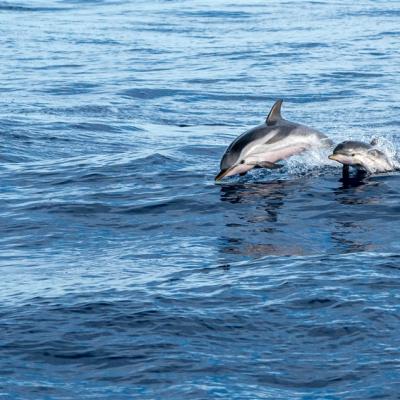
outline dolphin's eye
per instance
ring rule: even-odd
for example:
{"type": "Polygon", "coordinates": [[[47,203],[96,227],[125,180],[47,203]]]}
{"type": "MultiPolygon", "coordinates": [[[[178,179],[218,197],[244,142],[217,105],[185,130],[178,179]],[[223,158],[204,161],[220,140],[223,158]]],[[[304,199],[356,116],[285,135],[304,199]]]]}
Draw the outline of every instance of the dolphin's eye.
{"type": "Polygon", "coordinates": [[[244,164],[245,162],[245,160],[241,160],[240,163],[240,164],[244,164]]]}
{"type": "Polygon", "coordinates": [[[354,156],[357,154],[353,153],[351,155],[352,157],[356,157],[354,156]]]}

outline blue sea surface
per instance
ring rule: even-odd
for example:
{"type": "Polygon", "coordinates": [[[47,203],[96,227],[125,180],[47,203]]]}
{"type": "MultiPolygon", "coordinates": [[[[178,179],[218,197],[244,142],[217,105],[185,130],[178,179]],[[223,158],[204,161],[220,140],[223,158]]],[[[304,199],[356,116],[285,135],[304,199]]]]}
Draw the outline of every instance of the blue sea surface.
{"type": "Polygon", "coordinates": [[[386,150],[396,154],[400,141],[400,5],[399,1],[255,0],[56,0],[14,1],[0,1],[0,198],[0,399],[173,399],[300,400],[400,399],[400,175],[396,173],[342,182],[340,166],[319,155],[299,155],[288,161],[282,171],[257,170],[245,176],[214,184],[223,150],[239,134],[263,121],[275,99],[284,98],[283,113],[288,120],[304,123],[329,135],[336,143],[349,138],[368,141],[377,136],[386,150]]]}

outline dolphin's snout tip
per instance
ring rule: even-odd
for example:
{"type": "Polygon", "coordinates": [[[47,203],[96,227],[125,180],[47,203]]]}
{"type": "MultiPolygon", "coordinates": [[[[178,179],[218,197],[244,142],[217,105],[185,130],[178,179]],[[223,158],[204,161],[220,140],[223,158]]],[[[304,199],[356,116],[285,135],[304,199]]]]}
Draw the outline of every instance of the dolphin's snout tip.
{"type": "Polygon", "coordinates": [[[215,177],[214,179],[216,183],[217,182],[223,179],[223,178],[227,172],[226,170],[221,170],[215,177]]]}
{"type": "Polygon", "coordinates": [[[330,155],[327,157],[331,160],[337,161],[336,160],[335,154],[331,154],[333,155],[330,155]]]}

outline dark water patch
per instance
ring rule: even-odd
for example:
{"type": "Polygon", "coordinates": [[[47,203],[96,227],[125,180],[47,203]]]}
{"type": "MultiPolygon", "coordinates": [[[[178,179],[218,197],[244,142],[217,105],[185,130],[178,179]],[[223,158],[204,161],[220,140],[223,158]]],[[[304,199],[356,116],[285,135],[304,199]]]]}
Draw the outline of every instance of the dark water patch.
{"type": "Polygon", "coordinates": [[[93,123],[82,123],[78,124],[71,124],[71,128],[73,129],[77,129],[85,131],[102,132],[116,133],[121,131],[121,130],[114,126],[106,125],[107,124],[93,123]]]}
{"type": "Polygon", "coordinates": [[[32,156],[27,156],[23,154],[23,151],[15,151],[14,154],[6,154],[6,153],[3,146],[0,146],[0,148],[3,154],[0,154],[0,161],[3,163],[14,163],[27,162],[32,160],[32,156]]]}
{"type": "Polygon", "coordinates": [[[82,39],[76,40],[76,42],[75,43],[79,45],[79,44],[83,45],[87,44],[92,45],[114,46],[116,46],[122,44],[122,43],[116,40],[113,40],[109,38],[103,39],[96,39],[84,38],[86,39],[82,39]]]}
{"type": "Polygon", "coordinates": [[[178,94],[186,94],[191,92],[183,90],[173,89],[159,89],[143,88],[138,89],[131,89],[124,91],[120,93],[121,95],[129,98],[148,99],[154,99],[167,96],[174,96],[178,94]]]}
{"type": "Polygon", "coordinates": [[[198,210],[201,209],[206,210],[206,207],[201,207],[201,203],[182,198],[174,198],[162,202],[158,202],[150,203],[146,205],[138,206],[131,206],[119,208],[115,208],[114,212],[125,214],[146,214],[153,215],[164,214],[166,211],[171,212],[177,211],[182,212],[186,212],[195,208],[198,210]]]}
{"type": "Polygon", "coordinates": [[[396,8],[385,9],[381,8],[366,8],[368,9],[354,11],[350,11],[343,13],[339,13],[339,16],[343,16],[360,17],[364,16],[379,19],[377,18],[392,17],[396,18],[396,17],[400,16],[400,10],[396,8]]]}
{"type": "Polygon", "coordinates": [[[74,64],[70,63],[72,64],[52,64],[44,66],[33,67],[33,69],[40,70],[53,70],[68,69],[73,68],[71,69],[77,68],[81,68],[85,66],[81,64],[74,64]]]}
{"type": "Polygon", "coordinates": [[[363,78],[367,79],[372,78],[381,78],[383,75],[380,73],[367,72],[347,71],[343,71],[339,72],[335,72],[328,74],[322,74],[322,77],[325,77],[329,79],[349,81],[348,80],[363,78]]]}
{"type": "MultiPolygon", "coordinates": [[[[299,52],[295,52],[291,51],[291,52],[278,51],[274,53],[271,53],[273,52],[268,53],[268,59],[274,59],[274,58],[287,60],[288,59],[294,57],[302,57],[303,55],[303,53],[299,52]]],[[[268,62],[264,61],[261,63],[260,64],[258,60],[255,65],[266,65],[267,63],[268,62]]]]}
{"type": "Polygon", "coordinates": [[[207,78],[199,78],[191,79],[187,80],[187,83],[192,84],[210,84],[224,82],[234,82],[247,81],[252,79],[247,76],[244,76],[240,77],[235,77],[215,78],[211,79],[207,78]]]}
{"type": "Polygon", "coordinates": [[[394,30],[396,31],[384,31],[380,33],[380,35],[385,36],[398,36],[400,35],[400,31],[398,30],[394,30]]]}
{"type": "MultiPolygon", "coordinates": [[[[183,35],[187,34],[193,34],[193,29],[187,28],[180,24],[162,23],[155,24],[151,24],[143,25],[135,29],[140,32],[151,33],[161,34],[160,33],[168,35],[169,34],[179,34],[183,35]]],[[[196,37],[201,37],[205,38],[208,36],[193,36],[196,37]]],[[[160,64],[164,61],[160,60],[160,64]]]]}
{"type": "Polygon", "coordinates": [[[253,16],[253,14],[243,11],[229,11],[224,9],[222,10],[209,10],[199,11],[187,10],[176,13],[178,14],[176,15],[184,17],[187,16],[199,18],[224,19],[224,20],[247,19],[253,16]]]}
{"type": "Polygon", "coordinates": [[[134,99],[150,99],[148,100],[157,99],[163,97],[172,97],[178,100],[181,98],[188,99],[192,102],[198,102],[203,101],[206,99],[210,100],[227,101],[247,100],[266,101],[273,101],[277,98],[270,95],[243,93],[236,93],[208,91],[200,91],[180,89],[156,89],[145,88],[141,89],[131,89],[120,93],[122,96],[134,99]]]}
{"type": "Polygon", "coordinates": [[[211,146],[213,145],[207,146],[198,146],[188,145],[186,146],[180,147],[179,146],[178,151],[186,156],[193,157],[198,157],[198,156],[206,158],[212,156],[216,156],[220,155],[223,151],[225,149],[218,146],[211,146]]]}
{"type": "Polygon", "coordinates": [[[110,117],[114,116],[119,112],[111,107],[111,106],[103,104],[79,104],[72,107],[59,106],[61,107],[46,107],[43,111],[44,114],[55,115],[69,115],[89,117],[110,117]]]}
{"type": "Polygon", "coordinates": [[[173,51],[159,48],[145,47],[136,46],[131,48],[127,51],[134,53],[140,53],[149,54],[153,56],[156,55],[175,54],[174,53],[173,51]]]}
{"type": "Polygon", "coordinates": [[[300,298],[302,299],[292,300],[291,302],[291,306],[294,307],[306,308],[307,307],[314,308],[318,308],[331,307],[336,305],[339,300],[340,299],[320,298],[316,298],[306,299],[300,298]]]}
{"type": "Polygon", "coordinates": [[[0,93],[8,93],[16,91],[16,89],[8,88],[4,87],[0,87],[0,93]]]}
{"type": "Polygon", "coordinates": [[[82,183],[89,182],[100,183],[105,181],[108,179],[114,179],[114,178],[101,173],[90,173],[85,175],[77,177],[67,179],[63,179],[59,181],[53,181],[53,185],[75,185],[79,183],[80,182],[84,182],[82,183]]]}
{"type": "Polygon", "coordinates": [[[258,50],[252,49],[246,49],[239,51],[225,51],[225,49],[223,50],[219,50],[217,53],[215,50],[210,52],[201,53],[196,56],[211,58],[213,59],[217,56],[226,58],[228,60],[244,59],[248,59],[251,57],[257,58],[255,57],[261,56],[262,53],[258,50]]]}
{"type": "Polygon", "coordinates": [[[98,84],[79,82],[75,83],[70,85],[64,85],[54,86],[50,88],[44,88],[40,90],[42,92],[59,96],[68,95],[84,94],[91,93],[94,89],[99,87],[98,84]]]}
{"type": "Polygon", "coordinates": [[[301,48],[309,49],[318,48],[326,48],[330,46],[326,43],[320,42],[296,42],[294,43],[282,43],[279,45],[294,49],[301,48]]]}
{"type": "Polygon", "coordinates": [[[39,13],[44,12],[52,12],[68,10],[69,9],[61,7],[57,7],[37,6],[33,7],[29,5],[19,4],[12,4],[8,2],[0,2],[0,13],[1,11],[22,12],[35,12],[39,13]]]}

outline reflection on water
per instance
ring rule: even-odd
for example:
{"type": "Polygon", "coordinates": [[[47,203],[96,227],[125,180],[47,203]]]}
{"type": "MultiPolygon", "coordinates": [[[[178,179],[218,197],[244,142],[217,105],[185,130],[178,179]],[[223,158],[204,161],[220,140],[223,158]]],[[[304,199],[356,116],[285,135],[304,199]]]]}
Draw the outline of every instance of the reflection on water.
{"type": "Polygon", "coordinates": [[[220,197],[221,201],[227,201],[233,204],[242,203],[252,204],[256,206],[257,210],[261,208],[265,210],[266,214],[265,216],[255,215],[248,216],[248,222],[260,222],[265,220],[273,222],[277,222],[278,210],[284,205],[283,201],[286,195],[285,188],[288,183],[283,181],[276,182],[257,184],[242,184],[226,185],[221,187],[221,193],[220,197]]]}
{"type": "Polygon", "coordinates": [[[362,174],[358,174],[353,177],[344,177],[339,181],[343,183],[342,184],[341,189],[346,189],[365,185],[366,183],[365,179],[367,178],[366,175],[362,174]]]}
{"type": "Polygon", "coordinates": [[[228,202],[236,207],[230,208],[231,212],[227,212],[225,222],[226,229],[223,236],[219,239],[221,253],[240,255],[247,257],[261,257],[267,255],[281,255],[304,254],[303,249],[295,243],[290,243],[286,240],[281,241],[277,239],[284,234],[284,224],[280,220],[280,212],[285,204],[285,199],[295,186],[295,182],[285,181],[274,181],[265,183],[235,184],[221,186],[220,198],[221,202],[228,202]]]}
{"type": "Polygon", "coordinates": [[[334,198],[339,205],[338,211],[332,229],[331,239],[337,243],[338,251],[346,253],[373,251],[375,248],[368,236],[368,232],[374,229],[373,222],[368,218],[362,218],[358,211],[366,209],[364,207],[370,205],[380,205],[381,199],[384,183],[374,181],[372,176],[370,178],[364,173],[359,173],[352,177],[344,178],[340,180],[342,186],[334,190],[334,198]],[[349,207],[343,208],[345,206],[349,207]]]}
{"type": "Polygon", "coordinates": [[[341,249],[341,252],[346,253],[361,252],[371,250],[373,249],[365,243],[364,244],[361,240],[356,238],[350,239],[350,236],[357,233],[366,232],[367,230],[365,225],[359,223],[346,221],[337,221],[334,225],[331,233],[332,241],[337,244],[337,247],[341,249]]]}
{"type": "Polygon", "coordinates": [[[379,250],[379,245],[371,239],[370,233],[377,230],[376,215],[390,213],[386,206],[386,194],[390,188],[385,182],[385,177],[378,179],[359,174],[344,180],[334,176],[330,172],[329,176],[311,177],[304,177],[290,181],[275,181],[257,184],[253,183],[244,183],[226,184],[220,187],[220,201],[224,203],[223,212],[224,229],[221,229],[218,241],[218,249],[221,259],[261,257],[268,255],[305,255],[322,253],[348,253],[379,250]]]}
{"type": "Polygon", "coordinates": [[[350,205],[355,204],[366,204],[379,203],[381,189],[380,186],[384,185],[380,182],[373,181],[373,178],[368,179],[364,174],[359,176],[353,177],[346,179],[341,179],[342,186],[334,190],[335,198],[336,201],[341,204],[346,204],[350,205]]]}

